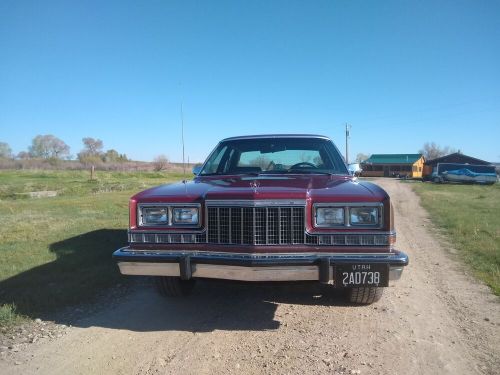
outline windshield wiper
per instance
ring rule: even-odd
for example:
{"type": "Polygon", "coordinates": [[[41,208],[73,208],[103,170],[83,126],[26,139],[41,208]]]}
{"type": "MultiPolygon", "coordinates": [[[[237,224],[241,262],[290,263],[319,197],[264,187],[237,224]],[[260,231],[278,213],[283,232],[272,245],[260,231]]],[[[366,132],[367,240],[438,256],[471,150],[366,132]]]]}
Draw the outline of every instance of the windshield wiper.
{"type": "Polygon", "coordinates": [[[237,172],[239,173],[234,172],[231,172],[227,173],[209,173],[197,175],[200,176],[244,176],[257,176],[261,174],[261,172],[237,172]]]}
{"type": "Polygon", "coordinates": [[[332,175],[335,173],[331,172],[323,171],[312,170],[308,170],[288,169],[290,170],[286,170],[285,173],[292,174],[313,174],[328,175],[332,175]]]}
{"type": "Polygon", "coordinates": [[[282,170],[273,170],[257,172],[250,172],[228,173],[214,173],[198,175],[199,176],[254,176],[256,177],[262,175],[271,175],[276,174],[274,175],[293,174],[304,174],[311,175],[309,174],[330,175],[336,175],[332,172],[323,171],[296,169],[284,169],[282,170]]]}

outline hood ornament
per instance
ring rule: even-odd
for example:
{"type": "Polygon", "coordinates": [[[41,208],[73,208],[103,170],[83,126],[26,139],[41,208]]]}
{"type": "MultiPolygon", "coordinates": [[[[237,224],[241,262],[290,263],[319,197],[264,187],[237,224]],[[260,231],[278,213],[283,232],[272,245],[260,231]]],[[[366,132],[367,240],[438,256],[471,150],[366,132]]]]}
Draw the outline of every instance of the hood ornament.
{"type": "Polygon", "coordinates": [[[259,182],[254,180],[250,182],[250,187],[253,189],[254,193],[257,193],[257,190],[260,185],[259,182]]]}

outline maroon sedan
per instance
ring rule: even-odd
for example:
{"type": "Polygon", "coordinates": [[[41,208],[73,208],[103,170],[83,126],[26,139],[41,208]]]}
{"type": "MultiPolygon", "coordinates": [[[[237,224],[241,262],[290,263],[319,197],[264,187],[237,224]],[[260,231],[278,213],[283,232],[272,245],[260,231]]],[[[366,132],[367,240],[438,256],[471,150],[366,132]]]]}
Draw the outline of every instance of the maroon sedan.
{"type": "Polygon", "coordinates": [[[313,280],[346,290],[349,300],[354,303],[371,303],[378,300],[390,281],[399,279],[409,256],[393,247],[396,237],[390,198],[384,190],[372,183],[358,180],[350,175],[340,153],[328,137],[313,135],[260,135],[229,138],[220,142],[202,166],[194,169],[195,179],[174,184],[158,186],[139,193],[130,199],[129,246],[118,250],[113,254],[122,274],[156,276],[160,290],[164,295],[175,296],[186,295],[191,291],[197,278],[210,278],[249,281],[296,281],[313,280]]]}

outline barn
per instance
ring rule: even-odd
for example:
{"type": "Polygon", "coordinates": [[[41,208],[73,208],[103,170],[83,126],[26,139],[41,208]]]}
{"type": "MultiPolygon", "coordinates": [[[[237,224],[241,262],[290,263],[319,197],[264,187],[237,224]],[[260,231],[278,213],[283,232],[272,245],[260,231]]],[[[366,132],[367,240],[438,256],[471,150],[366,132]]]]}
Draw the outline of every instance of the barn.
{"type": "Polygon", "coordinates": [[[458,164],[481,165],[491,165],[491,163],[486,161],[469,156],[463,154],[459,152],[454,153],[437,158],[425,161],[422,178],[425,179],[429,179],[429,177],[432,173],[434,168],[440,163],[453,163],[458,164]]]}
{"type": "Polygon", "coordinates": [[[421,178],[425,159],[422,154],[373,154],[366,160],[361,163],[362,173],[361,171],[361,176],[368,177],[385,177],[404,176],[412,178],[421,178]]]}

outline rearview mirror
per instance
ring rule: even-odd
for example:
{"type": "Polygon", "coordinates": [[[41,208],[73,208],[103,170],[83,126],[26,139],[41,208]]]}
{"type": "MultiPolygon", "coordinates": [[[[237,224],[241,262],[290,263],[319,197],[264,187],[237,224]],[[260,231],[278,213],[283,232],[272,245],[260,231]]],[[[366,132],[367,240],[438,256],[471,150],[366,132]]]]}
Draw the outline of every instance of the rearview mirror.
{"type": "Polygon", "coordinates": [[[279,152],[286,151],[287,149],[285,145],[280,143],[266,143],[262,145],[261,146],[259,150],[261,154],[265,154],[279,152]]]}

